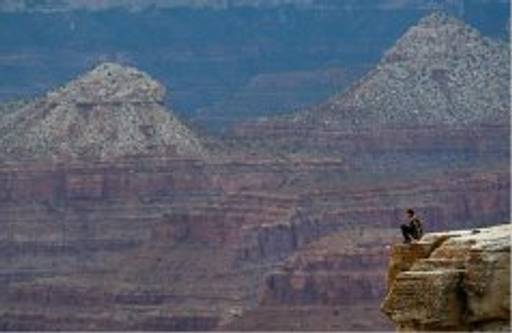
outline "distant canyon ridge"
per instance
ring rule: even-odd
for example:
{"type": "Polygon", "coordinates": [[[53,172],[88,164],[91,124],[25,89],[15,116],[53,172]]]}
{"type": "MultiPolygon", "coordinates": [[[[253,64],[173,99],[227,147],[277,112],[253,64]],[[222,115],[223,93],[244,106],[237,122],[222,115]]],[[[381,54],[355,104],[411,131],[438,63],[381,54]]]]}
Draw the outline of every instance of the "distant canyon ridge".
{"type": "Polygon", "coordinates": [[[376,65],[385,52],[411,25],[434,10],[441,10],[470,24],[487,36],[506,40],[509,17],[509,2],[500,0],[445,1],[441,0],[371,1],[294,0],[258,1],[253,0],[141,1],[106,0],[100,1],[35,1],[9,0],[0,2],[0,72],[3,78],[0,83],[0,101],[22,98],[28,99],[54,88],[103,61],[113,61],[139,68],[153,75],[167,87],[166,103],[172,105],[174,110],[192,123],[208,130],[225,130],[237,122],[253,118],[281,114],[316,105],[333,95],[346,90],[376,65]]]}

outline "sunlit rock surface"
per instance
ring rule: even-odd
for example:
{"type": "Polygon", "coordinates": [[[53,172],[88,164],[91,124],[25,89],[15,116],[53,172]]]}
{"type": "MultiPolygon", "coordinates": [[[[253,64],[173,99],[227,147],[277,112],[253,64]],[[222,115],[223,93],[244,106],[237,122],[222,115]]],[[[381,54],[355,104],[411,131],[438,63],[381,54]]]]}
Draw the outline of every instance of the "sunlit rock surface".
{"type": "Polygon", "coordinates": [[[512,230],[511,225],[501,225],[494,227],[461,231],[428,234],[417,243],[409,245],[394,245],[390,260],[388,276],[388,293],[382,304],[382,311],[393,320],[399,331],[440,331],[444,330],[471,331],[510,331],[510,250],[512,230]]]}

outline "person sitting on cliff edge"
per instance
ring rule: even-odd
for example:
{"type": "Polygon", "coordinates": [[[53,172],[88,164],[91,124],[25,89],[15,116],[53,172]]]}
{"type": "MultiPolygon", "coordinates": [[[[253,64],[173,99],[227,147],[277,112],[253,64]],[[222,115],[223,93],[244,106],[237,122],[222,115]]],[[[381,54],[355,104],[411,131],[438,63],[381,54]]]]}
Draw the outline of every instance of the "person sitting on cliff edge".
{"type": "Polygon", "coordinates": [[[420,219],[416,215],[413,209],[406,209],[406,213],[409,223],[401,225],[401,229],[404,239],[404,243],[409,244],[412,239],[417,240],[421,239],[423,235],[422,223],[420,219]]]}

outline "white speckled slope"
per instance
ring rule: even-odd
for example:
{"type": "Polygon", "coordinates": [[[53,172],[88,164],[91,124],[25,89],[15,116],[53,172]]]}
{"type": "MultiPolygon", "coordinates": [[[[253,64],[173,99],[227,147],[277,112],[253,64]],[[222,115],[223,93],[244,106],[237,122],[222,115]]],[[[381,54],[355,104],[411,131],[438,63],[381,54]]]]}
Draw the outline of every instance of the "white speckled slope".
{"type": "Polygon", "coordinates": [[[153,153],[175,154],[189,156],[202,156],[205,152],[200,139],[164,107],[163,102],[165,90],[161,85],[146,74],[136,69],[112,63],[105,63],[36,101],[3,118],[0,124],[0,142],[1,152],[10,158],[98,158],[104,160],[130,155],[153,153]]]}

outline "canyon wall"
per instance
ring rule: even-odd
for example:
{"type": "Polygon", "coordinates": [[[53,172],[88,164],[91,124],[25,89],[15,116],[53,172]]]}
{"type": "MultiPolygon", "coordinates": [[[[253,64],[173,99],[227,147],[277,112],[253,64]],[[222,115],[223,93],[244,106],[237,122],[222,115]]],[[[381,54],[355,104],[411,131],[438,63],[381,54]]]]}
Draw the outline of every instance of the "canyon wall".
{"type": "Polygon", "coordinates": [[[406,207],[415,206],[425,220],[427,231],[448,226],[475,225],[508,215],[508,174],[504,171],[459,172],[405,182],[399,179],[354,185],[343,162],[321,158],[270,159],[226,158],[223,162],[141,156],[114,162],[34,163],[8,163],[0,168],[0,220],[5,230],[0,241],[2,266],[1,324],[8,329],[84,329],[137,329],[143,327],[193,329],[219,327],[257,327],[270,315],[278,314],[287,320],[274,321],[276,329],[294,328],[299,317],[303,329],[321,327],[328,329],[380,327],[386,323],[375,310],[385,291],[384,280],[386,257],[385,245],[399,236],[397,226],[406,207]],[[380,324],[367,322],[357,314],[372,312],[380,324]],[[253,313],[258,316],[251,324],[240,324],[253,313]],[[61,313],[63,304],[72,312],[61,313]],[[239,312],[243,313],[241,318],[232,315],[239,312]],[[102,313],[114,314],[105,319],[102,313]]]}
{"type": "Polygon", "coordinates": [[[389,330],[393,327],[377,310],[379,301],[385,293],[385,269],[387,258],[386,243],[389,238],[393,238],[393,230],[370,231],[362,229],[338,232],[311,242],[295,252],[285,260],[283,264],[268,272],[262,284],[257,306],[236,316],[228,323],[220,326],[220,329],[249,331],[256,330],[272,331],[284,328],[288,330],[345,331],[389,330]]]}

